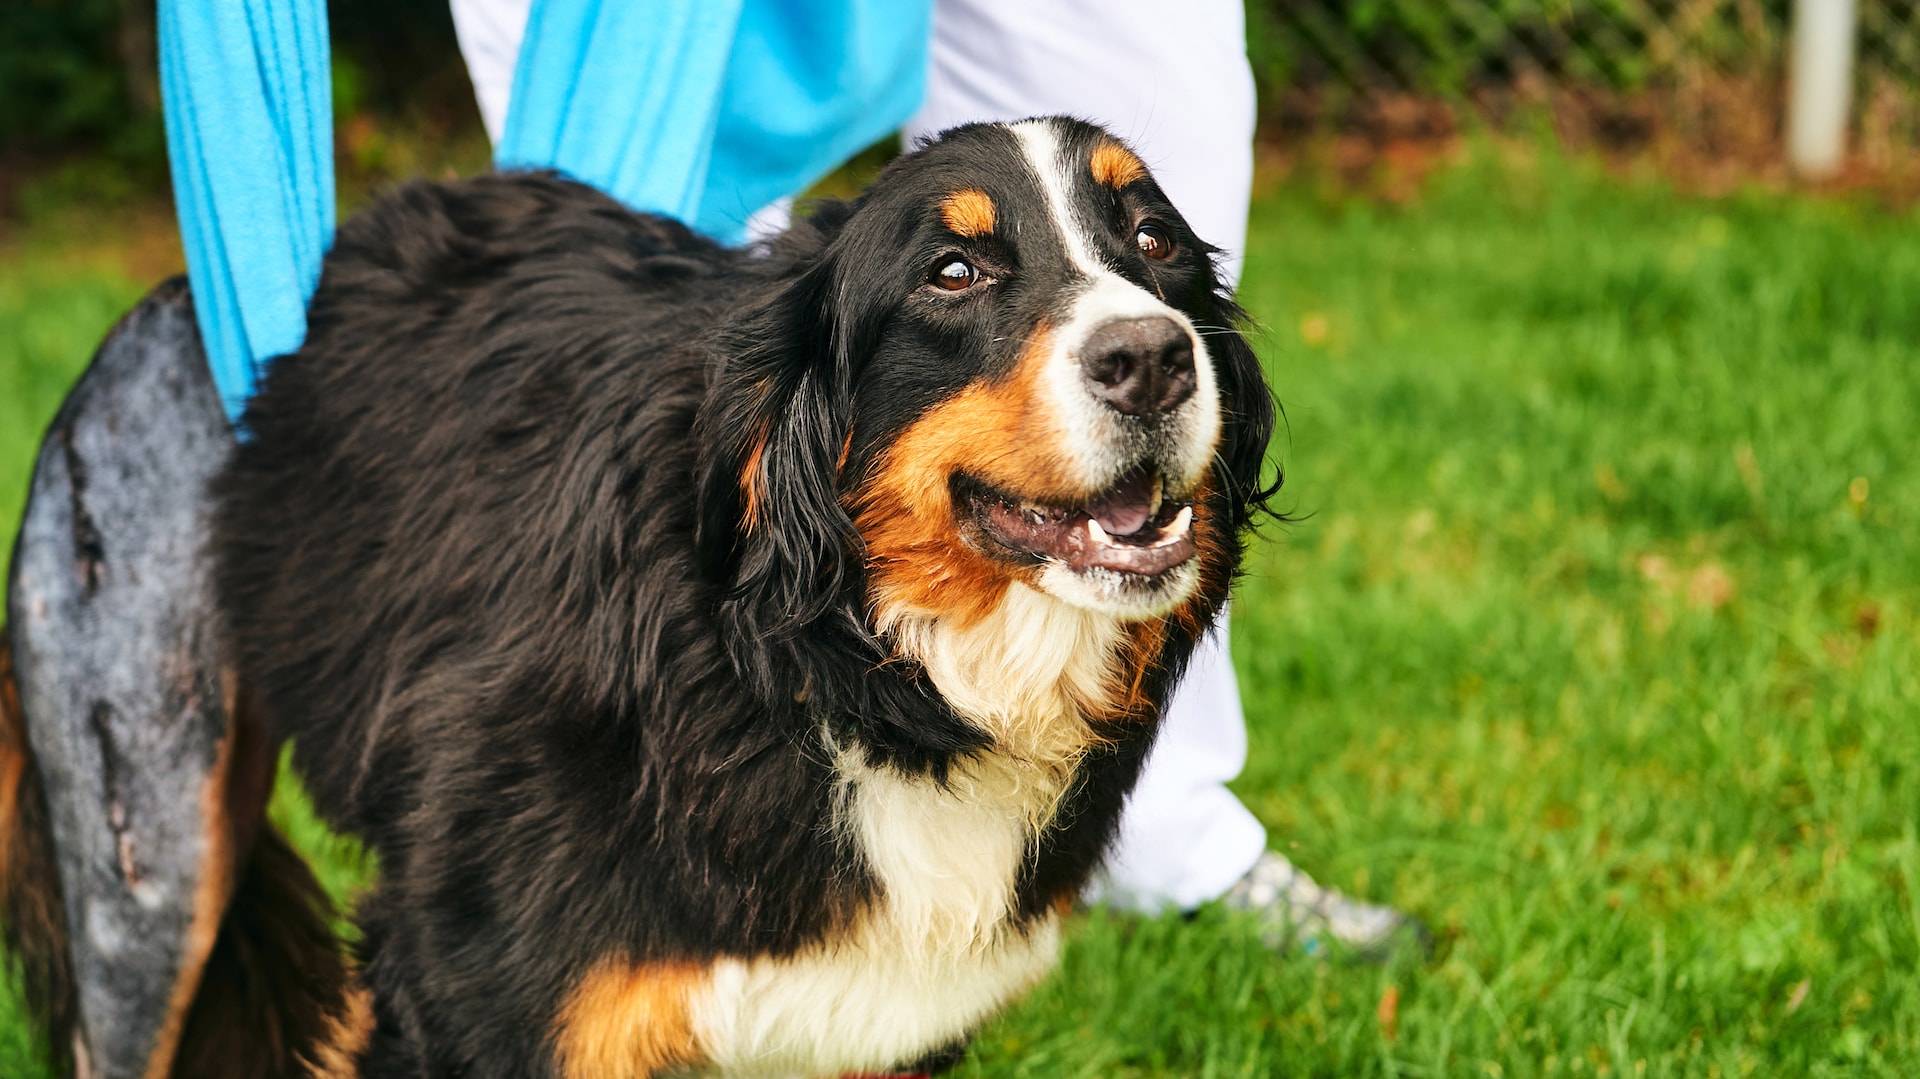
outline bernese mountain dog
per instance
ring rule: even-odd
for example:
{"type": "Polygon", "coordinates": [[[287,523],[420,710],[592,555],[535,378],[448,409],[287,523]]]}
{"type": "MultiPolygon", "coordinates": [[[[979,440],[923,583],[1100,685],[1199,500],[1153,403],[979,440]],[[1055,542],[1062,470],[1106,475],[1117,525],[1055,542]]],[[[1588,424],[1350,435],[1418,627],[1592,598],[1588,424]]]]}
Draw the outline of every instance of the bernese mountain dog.
{"type": "Polygon", "coordinates": [[[403,187],[345,225],[325,263],[302,348],[274,362],[213,491],[213,578],[238,684],[292,756],[322,817],[378,854],[378,883],[355,909],[355,967],[307,1061],[322,1076],[616,1079],[685,1074],[826,1076],[936,1069],[1055,962],[1062,918],[1099,864],[1183,665],[1226,601],[1250,523],[1272,492],[1261,473],[1275,408],[1212,259],[1134,151],[1095,125],[1049,118],[958,128],[894,161],[857,201],[825,204],[767,245],[733,250],[553,174],[511,174],[403,187]]]}

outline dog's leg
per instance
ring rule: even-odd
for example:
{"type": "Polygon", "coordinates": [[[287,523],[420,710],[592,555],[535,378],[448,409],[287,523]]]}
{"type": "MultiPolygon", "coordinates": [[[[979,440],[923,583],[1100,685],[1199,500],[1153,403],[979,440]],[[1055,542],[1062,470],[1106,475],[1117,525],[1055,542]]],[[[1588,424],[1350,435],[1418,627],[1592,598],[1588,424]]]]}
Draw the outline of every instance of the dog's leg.
{"type": "Polygon", "coordinates": [[[233,822],[257,820],[272,757],[264,743],[235,738],[236,691],[222,658],[204,544],[208,481],[225,459],[232,437],[204,361],[187,289],[178,281],[155,291],[114,329],[52,423],[39,453],[9,583],[8,626],[26,738],[24,768],[37,768],[61,895],[74,1006],[72,1048],[78,1073],[98,1079],[166,1076],[236,879],[236,852],[248,838],[233,822]]]}

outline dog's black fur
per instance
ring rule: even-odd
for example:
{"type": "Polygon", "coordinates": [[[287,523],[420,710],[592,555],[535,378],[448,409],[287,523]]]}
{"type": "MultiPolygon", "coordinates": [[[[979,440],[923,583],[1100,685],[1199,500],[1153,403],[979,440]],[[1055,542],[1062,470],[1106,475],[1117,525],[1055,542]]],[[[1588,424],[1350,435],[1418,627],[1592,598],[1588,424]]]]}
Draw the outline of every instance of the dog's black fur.
{"type": "MultiPolygon", "coordinates": [[[[926,275],[928,206],[969,173],[1008,167],[1005,129],[964,129],[892,167],[859,203],[826,205],[759,254],[726,248],[555,175],[519,174],[405,187],[344,226],[327,261],[300,351],[277,361],[243,419],[243,443],[217,487],[218,588],[239,670],[294,755],[321,814],[379,852],[380,885],[359,907],[361,980],[372,994],[376,1024],[359,1064],[366,1077],[548,1075],[555,1067],[548,1034],[573,987],[610,954],[641,961],[790,954],[843,930],[876,895],[860,853],[834,838],[831,769],[820,730],[890,768],[936,777],[989,740],[873,632],[861,541],[843,502],[882,461],[891,439],[934,403],[1011,362],[994,342],[1052,302],[1045,288],[1005,289],[993,310],[926,309],[910,296],[926,275]],[[745,526],[741,476],[755,459],[764,466],[764,523],[745,526]]],[[[1225,597],[1244,529],[1263,498],[1259,472],[1273,417],[1263,380],[1198,239],[1180,234],[1197,256],[1176,267],[1134,268],[1207,334],[1228,415],[1206,508],[1216,532],[1202,595],[1168,625],[1142,675],[1155,709],[1225,597]]],[[[1017,919],[1034,919],[1082,887],[1105,847],[1155,731],[1152,714],[1108,719],[1017,882],[1017,919]]],[[[1091,127],[1061,125],[1063,138],[1082,148],[1106,136],[1091,127]]],[[[1165,203],[1151,182],[1132,196],[1165,203]]]]}

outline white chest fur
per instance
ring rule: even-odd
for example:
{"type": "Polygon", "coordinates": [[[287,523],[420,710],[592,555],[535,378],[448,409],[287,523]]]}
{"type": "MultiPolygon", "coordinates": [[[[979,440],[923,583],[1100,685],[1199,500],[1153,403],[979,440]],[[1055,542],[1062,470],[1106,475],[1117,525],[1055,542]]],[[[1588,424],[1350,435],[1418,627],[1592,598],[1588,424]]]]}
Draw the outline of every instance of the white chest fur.
{"type": "Polygon", "coordinates": [[[1053,917],[1017,932],[1005,920],[1030,829],[1024,808],[1005,799],[1005,780],[958,781],[947,788],[850,761],[843,753],[843,823],[864,853],[884,892],[851,936],[797,957],[721,962],[691,1012],[697,1039],[719,1070],[728,1075],[822,1075],[877,1070],[959,1039],[1051,968],[1058,950],[1058,926],[1053,917]]]}
{"type": "Polygon", "coordinates": [[[882,611],[880,628],[924,668],[947,701],[994,739],[993,749],[953,769],[945,784],[870,765],[857,747],[840,747],[836,756],[838,823],[880,884],[881,897],[849,937],[787,960],[723,961],[692,1007],[695,1038],[720,1072],[741,1075],[819,1075],[881,1068],[959,1039],[1052,968],[1058,949],[1058,923],[1051,915],[1019,931],[1006,920],[1030,840],[1049,822],[1091,735],[1083,715],[1100,701],[1120,635],[1117,623],[1016,583],[996,610],[971,626],[957,627],[909,610],[882,611]]]}
{"type": "Polygon", "coordinates": [[[965,626],[909,609],[882,606],[877,628],[897,642],[898,650],[920,663],[947,702],[993,738],[998,752],[1034,766],[1042,773],[1070,769],[1091,742],[1085,715],[1103,706],[1123,628],[1115,616],[1070,605],[1022,583],[1014,583],[987,617],[965,626]]]}

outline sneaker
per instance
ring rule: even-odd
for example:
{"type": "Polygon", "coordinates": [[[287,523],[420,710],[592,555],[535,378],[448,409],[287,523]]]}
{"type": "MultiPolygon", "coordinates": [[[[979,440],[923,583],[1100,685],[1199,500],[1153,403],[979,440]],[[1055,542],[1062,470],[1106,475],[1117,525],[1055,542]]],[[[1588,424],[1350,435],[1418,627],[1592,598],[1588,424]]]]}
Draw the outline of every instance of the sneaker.
{"type": "Polygon", "coordinates": [[[1261,939],[1277,951],[1293,945],[1309,956],[1323,955],[1327,940],[1338,941],[1369,962],[1383,962],[1404,946],[1415,945],[1425,952],[1430,946],[1430,937],[1424,925],[1413,916],[1385,906],[1367,903],[1321,885],[1282,855],[1269,850],[1221,899],[1229,909],[1253,912],[1260,920],[1261,939]]]}

